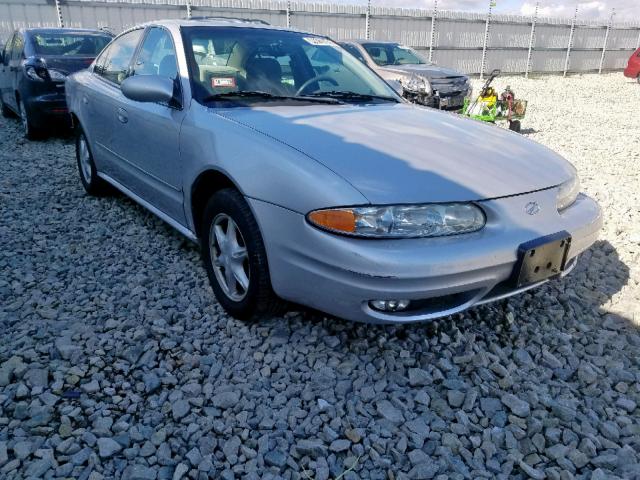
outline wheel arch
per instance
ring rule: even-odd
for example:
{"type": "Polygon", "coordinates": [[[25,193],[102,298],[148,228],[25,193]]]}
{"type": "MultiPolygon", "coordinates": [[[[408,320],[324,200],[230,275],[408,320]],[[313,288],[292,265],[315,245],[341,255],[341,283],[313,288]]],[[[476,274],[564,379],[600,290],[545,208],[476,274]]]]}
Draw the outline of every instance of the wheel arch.
{"type": "Polygon", "coordinates": [[[202,217],[207,203],[213,194],[225,188],[232,188],[238,191],[242,194],[241,190],[231,178],[225,173],[216,169],[210,168],[199,173],[191,186],[189,207],[196,236],[200,239],[202,232],[202,217]]]}

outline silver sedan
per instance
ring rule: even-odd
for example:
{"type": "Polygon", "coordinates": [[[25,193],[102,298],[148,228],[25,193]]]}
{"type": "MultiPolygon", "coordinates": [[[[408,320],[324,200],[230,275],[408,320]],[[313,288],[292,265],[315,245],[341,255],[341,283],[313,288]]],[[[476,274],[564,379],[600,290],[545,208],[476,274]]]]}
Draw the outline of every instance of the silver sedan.
{"type": "Polygon", "coordinates": [[[599,205],[581,192],[575,169],[563,158],[533,141],[495,127],[406,103],[377,75],[328,38],[229,18],[161,21],[140,26],[120,34],[87,70],[70,76],[66,85],[67,100],[77,132],[77,159],[81,181],[88,194],[103,194],[114,186],[201,245],[204,264],[217,299],[229,313],[239,318],[254,318],[282,311],[290,301],[350,320],[379,323],[426,321],[527,290],[570,272],[580,254],[596,240],[602,221],[599,205]]]}

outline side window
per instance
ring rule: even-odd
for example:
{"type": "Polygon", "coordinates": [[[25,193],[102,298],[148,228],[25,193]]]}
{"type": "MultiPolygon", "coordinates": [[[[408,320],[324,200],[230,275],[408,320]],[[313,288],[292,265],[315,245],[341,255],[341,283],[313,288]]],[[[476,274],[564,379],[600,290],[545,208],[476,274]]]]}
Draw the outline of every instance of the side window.
{"type": "Polygon", "coordinates": [[[13,40],[11,58],[12,60],[16,60],[22,58],[23,54],[24,44],[24,39],[22,34],[16,33],[13,40]]]}
{"type": "Polygon", "coordinates": [[[15,37],[16,36],[11,36],[7,42],[4,47],[3,56],[3,65],[7,66],[9,64],[12,48],[12,44],[15,37]]]}
{"type": "Polygon", "coordinates": [[[127,33],[119,37],[109,46],[104,66],[97,73],[110,81],[119,85],[127,76],[129,72],[129,66],[142,33],[141,28],[127,33]]]}
{"type": "Polygon", "coordinates": [[[176,54],[172,39],[167,31],[161,28],[153,27],[149,29],[140,49],[133,70],[133,74],[138,75],[158,75],[172,79],[176,79],[178,74],[176,54]]]}
{"type": "Polygon", "coordinates": [[[383,48],[375,46],[365,46],[366,50],[376,64],[381,65],[385,65],[388,63],[388,59],[387,52],[383,48]]]}
{"type": "Polygon", "coordinates": [[[100,54],[97,58],[94,65],[94,73],[99,75],[103,75],[106,63],[110,49],[108,45],[100,54]]]}
{"type": "Polygon", "coordinates": [[[343,44],[342,46],[350,53],[363,63],[367,64],[363,56],[359,50],[354,46],[349,44],[343,44]]]}

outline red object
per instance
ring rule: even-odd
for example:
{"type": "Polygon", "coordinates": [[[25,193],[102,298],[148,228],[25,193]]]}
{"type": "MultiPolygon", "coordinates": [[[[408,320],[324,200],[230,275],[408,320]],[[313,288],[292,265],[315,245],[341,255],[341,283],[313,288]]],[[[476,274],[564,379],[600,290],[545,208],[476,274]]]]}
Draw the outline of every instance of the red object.
{"type": "Polygon", "coordinates": [[[625,77],[638,79],[640,83],[640,48],[634,52],[628,60],[628,64],[624,72],[625,77]]]}

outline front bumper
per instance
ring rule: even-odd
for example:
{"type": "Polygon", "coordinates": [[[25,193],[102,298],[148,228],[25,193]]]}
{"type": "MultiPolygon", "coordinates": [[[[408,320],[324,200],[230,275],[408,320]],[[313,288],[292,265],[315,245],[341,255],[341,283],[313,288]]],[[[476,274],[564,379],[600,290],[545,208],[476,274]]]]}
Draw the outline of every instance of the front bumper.
{"type": "Polygon", "coordinates": [[[555,209],[556,188],[529,194],[479,202],[488,217],[484,230],[464,235],[426,239],[376,240],[358,239],[330,234],[310,226],[302,215],[280,207],[253,199],[248,199],[259,222],[267,251],[273,288],[282,298],[346,319],[370,323],[409,323],[429,320],[462,311],[474,305],[506,297],[526,289],[514,290],[504,287],[516,265],[518,245],[565,229],[574,238],[568,256],[567,271],[574,266],[576,257],[595,242],[602,223],[602,213],[596,202],[581,194],[575,204],[560,214],[555,209]],[[386,313],[369,308],[369,300],[411,299],[421,307],[410,312],[386,313]],[[533,200],[541,205],[541,211],[535,216],[528,215],[523,207],[533,200]]]}
{"type": "Polygon", "coordinates": [[[60,91],[48,92],[33,96],[27,96],[25,101],[26,107],[29,111],[33,126],[39,128],[50,128],[67,127],[71,125],[71,118],[67,107],[64,88],[60,88],[60,91]]]}

